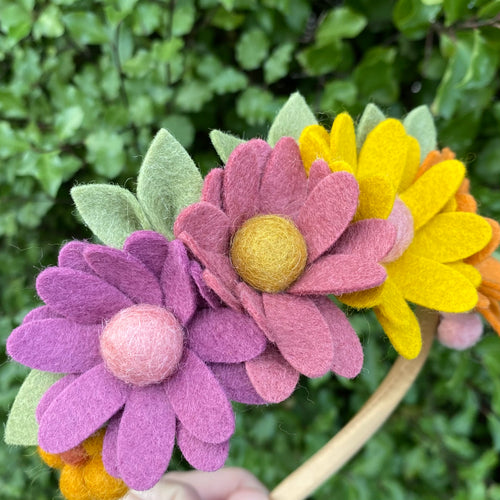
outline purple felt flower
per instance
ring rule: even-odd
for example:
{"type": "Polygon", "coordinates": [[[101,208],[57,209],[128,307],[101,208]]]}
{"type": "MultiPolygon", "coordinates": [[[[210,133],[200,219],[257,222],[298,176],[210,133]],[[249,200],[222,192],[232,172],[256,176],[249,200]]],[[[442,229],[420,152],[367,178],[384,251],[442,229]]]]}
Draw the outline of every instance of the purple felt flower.
{"type": "Polygon", "coordinates": [[[182,243],[178,240],[169,242],[161,235],[148,231],[139,231],[127,238],[123,251],[83,242],[69,242],[60,252],[58,266],[44,270],[37,279],[37,290],[45,305],[29,313],[22,324],[12,332],[7,344],[9,354],[16,360],[32,368],[66,374],[44,395],[37,409],[40,447],[50,453],[61,453],[75,447],[100,428],[107,425],[103,448],[103,461],[108,473],[123,479],[129,487],[142,490],[152,487],[167,469],[175,441],[190,464],[202,470],[215,470],[223,465],[227,457],[230,437],[234,430],[234,415],[228,397],[245,402],[261,402],[241,367],[242,363],[259,355],[266,348],[266,338],[250,317],[223,306],[202,280],[199,264],[190,260],[182,243]],[[226,392],[219,381],[226,382],[227,365],[234,374],[226,392]]]}
{"type": "MultiPolygon", "coordinates": [[[[225,169],[214,169],[205,180],[201,201],[185,209],[179,216],[174,227],[174,234],[185,243],[203,266],[203,278],[225,303],[237,311],[246,310],[266,334],[270,343],[264,352],[246,363],[245,368],[257,392],[267,401],[278,402],[289,396],[295,387],[300,373],[313,377],[321,376],[330,370],[342,376],[353,377],[359,373],[363,362],[362,348],[358,338],[345,316],[326,295],[341,295],[379,286],[386,278],[385,269],[379,263],[391,249],[395,240],[395,228],[385,220],[369,219],[350,224],[357,210],[359,190],[355,177],[346,172],[332,172],[324,161],[318,160],[314,163],[307,178],[296,141],[285,136],[273,149],[263,140],[254,139],[238,146],[229,158],[225,169]]],[[[223,369],[227,374],[234,367],[223,369]]]]}

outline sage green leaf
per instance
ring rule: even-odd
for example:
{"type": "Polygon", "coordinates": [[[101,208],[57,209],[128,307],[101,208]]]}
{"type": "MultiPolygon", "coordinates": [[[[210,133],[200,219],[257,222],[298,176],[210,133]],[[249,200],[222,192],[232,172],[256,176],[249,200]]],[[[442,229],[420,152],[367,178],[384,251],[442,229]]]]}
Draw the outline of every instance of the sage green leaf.
{"type": "Polygon", "coordinates": [[[224,164],[226,163],[230,155],[235,148],[240,144],[244,143],[245,141],[237,137],[219,130],[212,130],[209,135],[211,141],[216,151],[224,164]]]}
{"type": "Polygon", "coordinates": [[[28,375],[22,385],[13,404],[6,424],[4,438],[5,442],[10,445],[25,446],[38,446],[38,424],[35,415],[36,409],[40,400],[47,390],[64,375],[32,370],[28,375]]]}
{"type": "Polygon", "coordinates": [[[268,135],[268,143],[273,147],[281,137],[288,136],[298,140],[303,129],[310,125],[318,124],[314,114],[302,96],[299,92],[295,92],[289,98],[278,113],[270,128],[268,135]]]}
{"type": "Polygon", "coordinates": [[[126,189],[115,185],[97,184],[89,184],[72,187],[71,194],[77,209],[84,222],[97,237],[106,245],[117,248],[122,248],[124,241],[132,232],[143,229],[151,229],[151,225],[134,195],[126,189]]]}
{"type": "Polygon", "coordinates": [[[412,110],[406,117],[403,122],[405,128],[407,133],[419,141],[421,157],[422,162],[428,154],[430,152],[437,148],[437,132],[433,117],[428,106],[422,105],[412,110]]]}
{"type": "Polygon", "coordinates": [[[161,129],[154,138],[141,166],[138,177],[137,197],[155,230],[170,238],[173,238],[173,226],[175,219],[182,209],[189,205],[199,201],[203,182],[200,172],[189,155],[179,142],[166,129],[161,129]]]}
{"type": "Polygon", "coordinates": [[[356,132],[356,140],[358,152],[360,150],[368,134],[381,122],[386,118],[384,114],[379,107],[372,103],[369,103],[366,107],[359,121],[356,132]]]}

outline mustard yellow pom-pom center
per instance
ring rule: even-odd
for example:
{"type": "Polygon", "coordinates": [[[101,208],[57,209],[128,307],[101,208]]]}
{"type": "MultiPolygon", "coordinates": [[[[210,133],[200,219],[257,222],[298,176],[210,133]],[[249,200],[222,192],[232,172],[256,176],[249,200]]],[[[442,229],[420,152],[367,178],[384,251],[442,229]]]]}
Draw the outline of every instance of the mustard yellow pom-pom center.
{"type": "Polygon", "coordinates": [[[247,220],[235,234],[232,241],[230,255],[233,266],[242,279],[252,287],[262,292],[275,293],[285,290],[300,276],[307,262],[307,248],[304,238],[293,222],[285,218],[275,215],[260,215],[247,220]]]}

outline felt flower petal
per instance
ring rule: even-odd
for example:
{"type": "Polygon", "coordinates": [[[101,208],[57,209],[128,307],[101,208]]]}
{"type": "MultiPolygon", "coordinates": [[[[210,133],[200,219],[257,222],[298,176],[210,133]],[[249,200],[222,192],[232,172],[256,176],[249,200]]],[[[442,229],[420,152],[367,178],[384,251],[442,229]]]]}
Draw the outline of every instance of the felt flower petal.
{"type": "Polygon", "coordinates": [[[236,311],[241,311],[241,307],[240,303],[233,293],[225,286],[219,278],[206,269],[202,274],[203,279],[208,286],[213,290],[223,303],[236,311]]]}
{"type": "Polygon", "coordinates": [[[209,365],[211,369],[224,389],[227,395],[230,400],[246,404],[263,404],[266,402],[258,395],[249,378],[246,370],[245,363],[214,363],[209,365]]]}
{"type": "Polygon", "coordinates": [[[377,262],[382,260],[392,248],[395,242],[396,236],[396,231],[393,225],[386,220],[376,219],[366,219],[355,223],[349,226],[335,244],[332,250],[335,254],[355,255],[365,259],[377,262]]]}
{"type": "Polygon", "coordinates": [[[354,124],[352,119],[348,113],[344,112],[338,115],[334,120],[330,134],[330,146],[333,159],[336,161],[340,160],[346,162],[352,169],[355,174],[357,167],[357,154],[354,124]]]}
{"type": "Polygon", "coordinates": [[[7,351],[10,356],[20,363],[36,369],[58,373],[81,373],[91,368],[100,362],[101,358],[99,350],[99,336],[102,329],[102,325],[85,325],[79,324],[65,318],[56,318],[28,322],[15,329],[8,338],[7,345],[7,351]]]}
{"type": "Polygon", "coordinates": [[[380,123],[385,120],[385,116],[383,112],[373,103],[369,103],[365,108],[358,123],[356,131],[356,140],[358,152],[360,150],[366,139],[369,133],[380,123]]]}
{"type": "Polygon", "coordinates": [[[96,246],[84,250],[84,257],[96,274],[108,283],[115,287],[132,300],[135,304],[146,303],[156,305],[162,305],[162,292],[158,281],[154,274],[145,267],[138,259],[119,250],[114,249],[101,246],[96,246]]]}
{"type": "Polygon", "coordinates": [[[162,235],[152,231],[137,231],[127,238],[124,244],[124,250],[138,259],[156,276],[160,275],[167,252],[169,241],[162,235]]]}
{"type": "Polygon", "coordinates": [[[316,160],[321,159],[325,161],[328,165],[334,161],[329,146],[329,134],[321,125],[311,125],[303,129],[299,139],[299,146],[301,155],[306,173],[308,173],[312,165],[316,160]]]}
{"type": "Polygon", "coordinates": [[[180,422],[177,427],[177,443],[185,459],[189,462],[191,466],[199,470],[209,472],[217,470],[223,466],[227,459],[229,451],[229,441],[215,444],[204,442],[193,436],[180,422]]]}
{"type": "Polygon", "coordinates": [[[380,303],[382,299],[382,293],[385,282],[381,286],[367,290],[356,292],[349,294],[344,294],[338,297],[339,300],[350,307],[357,309],[372,308],[380,303]]]}
{"type": "Polygon", "coordinates": [[[483,284],[495,290],[500,290],[500,262],[493,257],[489,257],[489,258],[480,263],[477,267],[483,277],[483,284]]]}
{"type": "Polygon", "coordinates": [[[214,375],[202,361],[191,351],[187,349],[181,363],[181,367],[164,385],[171,404],[178,418],[190,433],[202,441],[212,443],[221,443],[229,439],[233,433],[235,424],[233,411],[225,393],[214,375]]]}
{"type": "Polygon", "coordinates": [[[377,174],[358,179],[360,193],[359,196],[359,202],[355,218],[355,220],[360,220],[374,218],[387,219],[391,213],[396,196],[396,189],[389,178],[384,176],[377,174]]]}
{"type": "Polygon", "coordinates": [[[268,158],[271,153],[271,148],[265,141],[258,139],[253,139],[237,147],[230,156],[226,165],[223,185],[224,189],[224,207],[232,225],[238,225],[258,212],[259,202],[259,191],[262,173],[268,158]]]}
{"type": "Polygon", "coordinates": [[[39,433],[39,445],[46,451],[50,453],[60,453],[75,447],[107,422],[124,404],[129,393],[128,387],[113,376],[107,371],[103,364],[93,368],[82,375],[63,391],[57,397],[47,409],[41,418],[39,433]]]}
{"type": "Polygon", "coordinates": [[[66,268],[51,267],[44,270],[37,278],[36,287],[39,295],[46,304],[60,314],[81,323],[88,324],[97,323],[101,324],[103,320],[109,319],[116,313],[124,308],[132,306],[133,302],[119,290],[96,276],[66,268]]]}
{"type": "Polygon", "coordinates": [[[36,418],[38,422],[40,422],[46,410],[59,395],[59,394],[73,383],[80,376],[75,374],[71,374],[67,375],[59,375],[63,377],[56,382],[44,393],[39,402],[36,408],[36,418]]]}
{"type": "Polygon", "coordinates": [[[401,291],[405,299],[422,306],[444,312],[466,312],[471,310],[476,306],[478,299],[477,291],[470,281],[460,273],[450,267],[427,258],[413,254],[407,251],[401,258],[387,265],[388,274],[401,291]],[[457,289],[461,293],[454,293],[457,289]]]}
{"type": "Polygon", "coordinates": [[[480,272],[473,266],[462,261],[457,261],[459,262],[447,263],[446,266],[458,272],[467,278],[472,284],[475,288],[479,288],[482,282],[482,277],[480,272]]]}
{"type": "Polygon", "coordinates": [[[36,308],[32,310],[25,316],[23,320],[23,324],[33,321],[36,321],[44,319],[58,318],[62,317],[50,308],[50,307],[46,306],[41,306],[36,308]]]}
{"type": "Polygon", "coordinates": [[[58,256],[58,267],[66,267],[92,274],[94,273],[91,268],[85,260],[83,256],[83,251],[88,247],[92,245],[81,241],[71,241],[62,247],[58,256]]]}
{"type": "Polygon", "coordinates": [[[395,283],[389,277],[383,286],[383,297],[379,305],[374,308],[374,310],[378,320],[395,349],[402,356],[408,359],[414,359],[420,352],[422,345],[422,341],[420,327],[416,317],[395,283]]]}
{"type": "Polygon", "coordinates": [[[165,472],[169,463],[175,440],[176,418],[161,384],[138,388],[134,388],[127,400],[119,425],[117,441],[117,459],[120,476],[129,487],[138,490],[146,490],[152,488],[160,479],[165,472]]]}
{"type": "Polygon", "coordinates": [[[500,335],[500,303],[492,301],[488,307],[484,308],[478,309],[485,319],[491,326],[495,330],[498,335],[500,335]]]}
{"type": "Polygon", "coordinates": [[[239,282],[237,287],[238,293],[238,297],[245,310],[248,312],[258,326],[264,333],[270,341],[274,341],[272,334],[269,329],[262,300],[262,295],[254,289],[243,282],[239,282]]]}
{"type": "Polygon", "coordinates": [[[329,325],[331,330],[334,347],[334,358],[332,366],[332,371],[341,376],[349,378],[354,378],[359,374],[363,366],[363,350],[358,337],[345,315],[333,302],[326,297],[320,297],[314,300],[319,310],[329,325]]]}
{"type": "Polygon", "coordinates": [[[309,171],[308,184],[308,195],[317,185],[317,184],[331,173],[331,171],[327,162],[321,159],[319,159],[314,161],[309,171]]]}
{"type": "Polygon", "coordinates": [[[417,179],[409,188],[400,195],[401,199],[411,211],[414,221],[414,229],[416,231],[434,217],[457,191],[465,175],[465,168],[463,164],[456,160],[448,160],[434,166],[417,179]]]}
{"type": "Polygon", "coordinates": [[[327,294],[340,295],[376,287],[383,283],[387,275],[384,267],[373,260],[367,260],[365,256],[334,254],[322,257],[312,264],[288,290],[289,293],[299,295],[322,295],[327,294]]]}
{"type": "Polygon", "coordinates": [[[103,440],[102,451],[102,459],[104,467],[107,473],[116,478],[120,478],[120,472],[118,466],[118,457],[117,448],[118,434],[122,412],[119,412],[111,418],[106,428],[106,432],[103,440]]]}
{"type": "Polygon", "coordinates": [[[279,214],[291,217],[298,213],[306,198],[307,192],[307,179],[300,155],[299,149],[294,139],[290,137],[282,137],[275,146],[264,169],[260,190],[260,212],[279,214]]]}
{"type": "Polygon", "coordinates": [[[481,250],[469,258],[467,259],[467,263],[474,265],[479,264],[485,260],[499,247],[500,243],[500,224],[494,220],[489,218],[483,218],[489,224],[491,228],[492,234],[491,238],[488,244],[481,250]]]}
{"type": "Polygon", "coordinates": [[[170,242],[167,255],[164,264],[161,276],[161,285],[163,292],[165,306],[174,313],[183,326],[190,320],[197,308],[197,298],[195,286],[190,274],[190,262],[186,250],[181,241],[175,240],[170,242]]]}
{"type": "Polygon", "coordinates": [[[357,177],[361,178],[378,174],[383,175],[390,179],[394,188],[398,188],[404,169],[406,162],[408,147],[408,142],[406,132],[401,122],[395,119],[386,119],[375,127],[368,135],[362,147],[359,155],[357,177]]]}
{"type": "Polygon", "coordinates": [[[205,177],[202,189],[201,198],[200,202],[206,202],[211,204],[220,209],[222,209],[222,188],[223,184],[224,170],[220,168],[213,168],[205,177]]]}
{"type": "Polygon", "coordinates": [[[297,225],[306,242],[308,250],[308,261],[312,262],[331,247],[347,227],[356,212],[359,191],[357,182],[352,175],[344,172],[334,173],[323,179],[309,195],[297,218],[297,225]]]}
{"type": "Polygon", "coordinates": [[[246,370],[249,378],[258,395],[264,400],[270,403],[278,403],[288,398],[293,392],[299,380],[299,372],[292,367],[283,357],[274,345],[269,344],[266,350],[259,356],[245,363],[246,370]]]}
{"type": "Polygon", "coordinates": [[[333,346],[330,328],[311,298],[293,297],[287,294],[263,294],[263,302],[270,329],[275,339],[276,345],[285,359],[299,372],[310,377],[320,377],[330,370],[333,362],[333,346]]]}
{"type": "Polygon", "coordinates": [[[420,163],[420,146],[418,141],[413,137],[407,135],[408,147],[406,161],[399,186],[397,191],[401,192],[407,189],[414,181],[417,175],[419,169],[420,163]]]}
{"type": "Polygon", "coordinates": [[[214,310],[206,309],[199,311],[189,326],[189,346],[204,362],[227,363],[237,363],[245,361],[258,355],[265,349],[267,340],[255,323],[249,316],[238,313],[228,308],[219,308],[214,310]]]}
{"type": "Polygon", "coordinates": [[[347,172],[354,175],[355,172],[353,168],[347,162],[339,160],[335,160],[329,164],[329,168],[331,172],[347,172]]]}
{"type": "Polygon", "coordinates": [[[220,307],[221,303],[217,295],[211,290],[203,279],[203,271],[201,267],[198,262],[194,260],[190,262],[189,271],[194,282],[195,282],[198,291],[202,298],[213,308],[220,307]]]}

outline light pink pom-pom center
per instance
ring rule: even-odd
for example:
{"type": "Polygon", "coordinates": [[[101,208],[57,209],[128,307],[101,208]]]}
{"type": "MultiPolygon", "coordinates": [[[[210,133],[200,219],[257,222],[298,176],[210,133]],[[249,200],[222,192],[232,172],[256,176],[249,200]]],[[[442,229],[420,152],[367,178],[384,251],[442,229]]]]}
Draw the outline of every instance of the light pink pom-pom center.
{"type": "Polygon", "coordinates": [[[147,304],[140,304],[125,309],[116,314],[108,323],[101,334],[100,342],[101,354],[107,368],[115,376],[125,382],[138,386],[145,386],[161,382],[176,371],[183,352],[183,329],[173,314],[164,308],[147,304]]]}

